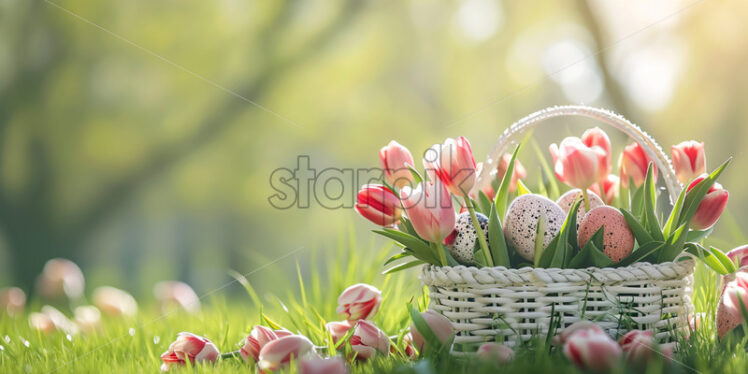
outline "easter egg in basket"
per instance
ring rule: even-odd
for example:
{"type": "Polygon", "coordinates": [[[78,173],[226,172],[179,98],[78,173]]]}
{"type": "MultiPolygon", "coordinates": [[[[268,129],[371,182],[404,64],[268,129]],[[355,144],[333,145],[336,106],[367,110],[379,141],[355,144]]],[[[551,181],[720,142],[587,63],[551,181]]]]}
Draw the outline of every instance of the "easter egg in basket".
{"type": "Polygon", "coordinates": [[[541,217],[545,217],[546,230],[543,234],[543,248],[547,247],[551,241],[560,231],[565,219],[566,214],[555,202],[541,195],[527,194],[520,196],[513,200],[508,209],[504,223],[504,232],[507,242],[514,247],[518,254],[525,259],[532,261],[534,257],[538,223],[541,217]]]}
{"type": "MultiPolygon", "coordinates": [[[[454,230],[450,234],[445,240],[447,248],[455,259],[460,263],[468,265],[474,263],[474,251],[478,237],[471,218],[469,212],[464,212],[459,215],[456,221],[454,230]]],[[[485,215],[476,212],[476,216],[486,237],[486,242],[488,242],[488,219],[485,215]]]]}

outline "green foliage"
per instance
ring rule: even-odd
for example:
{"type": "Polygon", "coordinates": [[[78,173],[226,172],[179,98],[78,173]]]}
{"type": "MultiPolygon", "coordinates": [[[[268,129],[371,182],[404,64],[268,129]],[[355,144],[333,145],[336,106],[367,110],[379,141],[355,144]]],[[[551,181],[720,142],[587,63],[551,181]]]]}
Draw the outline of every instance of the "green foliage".
{"type": "Polygon", "coordinates": [[[494,200],[494,204],[499,217],[504,217],[506,209],[508,204],[509,190],[517,156],[522,145],[518,145],[513,152],[505,173],[502,178],[494,200]]]}

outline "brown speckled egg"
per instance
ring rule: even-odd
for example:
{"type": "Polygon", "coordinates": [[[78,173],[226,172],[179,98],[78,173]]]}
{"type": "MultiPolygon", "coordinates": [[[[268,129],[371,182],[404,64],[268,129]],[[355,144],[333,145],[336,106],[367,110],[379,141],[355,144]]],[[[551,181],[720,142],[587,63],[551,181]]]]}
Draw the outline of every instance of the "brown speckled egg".
{"type": "MultiPolygon", "coordinates": [[[[582,199],[581,189],[572,189],[561,196],[556,202],[567,215],[574,202],[577,198],[582,199]]],[[[603,201],[595,194],[592,191],[588,190],[588,194],[590,209],[605,205],[603,201]]],[[[579,223],[586,213],[585,204],[582,202],[578,210],[577,219],[577,227],[579,227],[579,223]]]]}
{"type": "Polygon", "coordinates": [[[581,249],[602,225],[604,226],[603,249],[604,253],[614,262],[619,262],[633,252],[634,242],[634,237],[622,213],[618,210],[609,206],[601,206],[590,210],[583,218],[579,225],[578,234],[578,242],[581,249]]]}
{"type": "Polygon", "coordinates": [[[543,196],[534,194],[526,194],[518,197],[509,205],[504,222],[504,231],[505,237],[508,243],[515,248],[519,255],[528,260],[532,261],[534,257],[535,242],[537,230],[537,224],[542,213],[546,218],[546,230],[544,234],[543,247],[547,247],[551,241],[559,232],[566,217],[564,211],[555,203],[551,200],[543,196]]]}

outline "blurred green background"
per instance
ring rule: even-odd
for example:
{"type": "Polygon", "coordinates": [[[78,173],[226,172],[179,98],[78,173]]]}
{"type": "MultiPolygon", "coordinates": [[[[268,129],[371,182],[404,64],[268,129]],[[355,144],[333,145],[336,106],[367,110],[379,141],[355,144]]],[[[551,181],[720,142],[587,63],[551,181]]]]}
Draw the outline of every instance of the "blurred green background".
{"type": "MultiPolygon", "coordinates": [[[[365,168],[378,166],[377,150],[393,138],[410,148],[417,157],[430,145],[461,134],[471,139],[476,157],[482,160],[503,129],[522,116],[550,105],[580,103],[614,109],[645,128],[669,151],[669,145],[693,138],[705,142],[710,170],[732,154],[736,160],[720,181],[730,191],[729,216],[723,217],[717,235],[728,249],[748,240],[740,236],[748,219],[748,157],[743,150],[748,146],[748,63],[748,3],[741,1],[508,1],[474,0],[450,1],[160,1],[0,0],[0,285],[17,284],[28,288],[49,257],[68,257],[82,266],[90,285],[111,284],[143,296],[155,281],[178,278],[194,285],[199,295],[229,281],[228,268],[247,274],[256,287],[271,290],[289,287],[296,261],[304,265],[310,250],[331,250],[342,235],[351,229],[361,246],[351,245],[351,252],[385,244],[368,232],[372,226],[350,209],[326,209],[315,202],[307,209],[273,209],[269,176],[276,167],[295,168],[298,155],[308,155],[313,168],[365,168]]],[[[350,206],[354,192],[344,194],[350,206]]]]}

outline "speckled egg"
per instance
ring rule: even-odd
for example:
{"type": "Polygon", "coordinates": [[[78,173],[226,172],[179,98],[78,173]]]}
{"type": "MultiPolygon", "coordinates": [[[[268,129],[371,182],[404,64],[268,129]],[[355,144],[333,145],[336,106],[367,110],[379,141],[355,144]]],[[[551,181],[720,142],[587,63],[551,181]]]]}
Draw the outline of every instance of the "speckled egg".
{"type": "Polygon", "coordinates": [[[541,215],[546,216],[546,230],[544,234],[543,247],[547,247],[560,230],[566,217],[566,213],[553,201],[543,196],[534,194],[526,194],[518,197],[509,205],[504,222],[504,232],[507,242],[525,259],[532,261],[534,257],[535,244],[538,221],[541,215]]]}
{"type": "MultiPolygon", "coordinates": [[[[469,212],[464,212],[459,215],[455,224],[455,228],[445,240],[447,248],[455,259],[462,264],[468,265],[474,263],[474,251],[476,247],[477,234],[472,222],[469,212]]],[[[488,244],[488,217],[480,213],[476,212],[476,216],[486,237],[486,241],[488,244]]]]}
{"type": "MultiPolygon", "coordinates": [[[[567,215],[573,204],[577,198],[582,199],[582,194],[581,189],[572,189],[560,197],[556,202],[567,215]]],[[[588,190],[588,194],[590,209],[605,205],[601,198],[596,195],[592,191],[588,190]]],[[[579,223],[586,213],[585,204],[582,202],[578,210],[577,219],[577,227],[579,227],[579,223]]]]}
{"type": "Polygon", "coordinates": [[[716,322],[718,335],[721,339],[729,332],[738,326],[742,323],[742,316],[738,314],[735,310],[726,306],[725,303],[727,297],[726,293],[722,293],[719,302],[716,313],[716,322]]]}
{"type": "Polygon", "coordinates": [[[603,252],[614,262],[619,262],[630,254],[634,247],[634,237],[623,215],[619,210],[609,206],[600,206],[589,211],[583,218],[579,225],[578,234],[578,241],[580,248],[584,246],[600,227],[604,226],[603,245],[603,252]]]}

